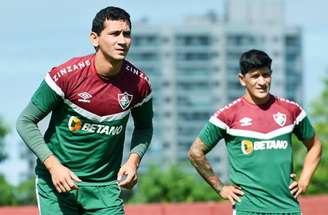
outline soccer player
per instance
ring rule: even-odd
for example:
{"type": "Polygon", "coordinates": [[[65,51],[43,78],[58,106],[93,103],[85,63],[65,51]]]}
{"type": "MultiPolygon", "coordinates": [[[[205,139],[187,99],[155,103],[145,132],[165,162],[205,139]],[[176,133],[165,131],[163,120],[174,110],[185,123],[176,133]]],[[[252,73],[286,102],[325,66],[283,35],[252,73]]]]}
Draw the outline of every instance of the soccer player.
{"type": "Polygon", "coordinates": [[[152,135],[152,99],[149,78],[141,71],[125,59],[131,44],[131,23],[129,14],[123,9],[116,7],[108,7],[99,11],[93,20],[90,40],[95,49],[95,54],[73,58],[59,66],[52,68],[34,94],[30,102],[20,115],[17,121],[17,130],[28,147],[34,152],[38,159],[36,168],[37,182],[37,197],[40,214],[71,214],[102,214],[119,215],[124,214],[123,203],[119,196],[121,187],[130,189],[137,183],[137,170],[140,162],[149,145],[152,135]],[[134,128],[128,160],[121,167],[125,131],[130,112],[134,121],[134,128]],[[52,113],[48,128],[43,138],[36,124],[50,112],[52,113]]]}
{"type": "Polygon", "coordinates": [[[241,55],[240,62],[240,72],[239,77],[240,83],[245,89],[244,95],[216,112],[202,130],[192,145],[189,152],[189,159],[198,172],[206,181],[222,198],[227,199],[234,205],[233,214],[241,215],[256,214],[301,214],[300,206],[297,199],[300,194],[306,191],[314,172],[320,161],[321,149],[321,144],[304,110],[297,103],[269,94],[272,73],[271,66],[272,59],[264,52],[259,50],[249,50],[241,55]],[[205,156],[221,139],[225,140],[228,155],[230,184],[223,184],[213,171],[212,167],[205,156]],[[292,134],[296,135],[299,140],[303,142],[307,149],[307,153],[299,180],[293,178],[292,159],[292,134]]]}

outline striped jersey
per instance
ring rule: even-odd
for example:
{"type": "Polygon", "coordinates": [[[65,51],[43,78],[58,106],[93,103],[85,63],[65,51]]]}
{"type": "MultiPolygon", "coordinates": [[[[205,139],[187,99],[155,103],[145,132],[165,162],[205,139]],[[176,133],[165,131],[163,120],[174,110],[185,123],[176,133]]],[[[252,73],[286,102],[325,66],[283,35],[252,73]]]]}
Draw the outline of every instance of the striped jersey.
{"type": "Polygon", "coordinates": [[[209,150],[221,139],[225,139],[229,163],[229,174],[231,182],[241,187],[245,194],[241,198],[241,202],[236,204],[237,211],[242,211],[264,213],[288,213],[300,212],[299,203],[292,195],[288,187],[292,182],[290,175],[293,171],[292,152],[292,134],[296,135],[298,139],[303,140],[313,138],[314,134],[314,130],[303,109],[296,103],[270,95],[270,99],[265,105],[257,105],[249,103],[245,98],[241,97],[218,111],[211,117],[208,123],[202,130],[199,136],[209,150]]]}
{"type": "MultiPolygon", "coordinates": [[[[114,180],[120,167],[122,158],[125,131],[130,112],[137,111],[139,115],[144,118],[152,118],[152,109],[146,107],[151,105],[151,88],[148,76],[126,60],[124,60],[120,71],[117,75],[107,78],[101,76],[96,72],[95,63],[95,54],[82,57],[74,58],[59,66],[53,68],[46,76],[43,82],[32,98],[32,102],[41,110],[47,110],[51,106],[52,114],[50,122],[44,138],[49,148],[60,161],[64,165],[73,171],[82,181],[89,182],[106,182],[114,180]]],[[[39,160],[35,171],[40,175],[48,174],[43,165],[39,160]]]]}

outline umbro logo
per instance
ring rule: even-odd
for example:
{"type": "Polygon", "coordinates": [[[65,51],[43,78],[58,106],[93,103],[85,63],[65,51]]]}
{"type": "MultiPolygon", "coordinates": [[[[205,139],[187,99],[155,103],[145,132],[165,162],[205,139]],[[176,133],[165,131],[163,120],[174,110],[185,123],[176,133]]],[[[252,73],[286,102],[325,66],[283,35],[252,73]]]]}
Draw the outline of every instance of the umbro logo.
{"type": "Polygon", "coordinates": [[[239,121],[241,126],[248,126],[252,125],[252,119],[248,117],[245,117],[243,118],[239,121]]]}
{"type": "Polygon", "coordinates": [[[78,98],[78,101],[86,103],[90,103],[90,99],[92,98],[92,95],[87,92],[83,92],[78,94],[80,98],[79,100],[78,98]]]}

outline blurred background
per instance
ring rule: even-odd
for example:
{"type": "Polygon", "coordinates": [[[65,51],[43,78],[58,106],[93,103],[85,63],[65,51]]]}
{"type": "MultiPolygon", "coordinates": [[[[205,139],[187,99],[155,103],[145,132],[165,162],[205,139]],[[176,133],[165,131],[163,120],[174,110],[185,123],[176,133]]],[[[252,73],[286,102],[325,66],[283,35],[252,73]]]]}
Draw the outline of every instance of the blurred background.
{"type": "MultiPolygon", "coordinates": [[[[328,2],[324,0],[309,1],[301,0],[183,0],[177,1],[169,0],[156,2],[149,0],[130,1],[126,0],[68,1],[61,0],[25,1],[12,0],[1,3],[0,12],[1,39],[0,44],[2,51],[0,59],[0,91],[3,96],[0,107],[0,205],[25,205],[35,204],[34,189],[34,157],[21,141],[15,130],[15,120],[27,103],[47,72],[54,66],[58,65],[73,57],[85,55],[94,52],[89,40],[92,19],[99,10],[110,5],[122,7],[131,14],[133,43],[128,56],[131,61],[149,75],[152,82],[154,102],[154,137],[150,148],[143,160],[140,170],[141,175],[139,185],[131,192],[123,191],[123,198],[129,203],[219,201],[218,197],[197,175],[187,160],[187,152],[193,140],[214,111],[242,95],[243,89],[239,86],[238,75],[238,61],[241,53],[252,48],[265,50],[273,59],[273,74],[272,93],[296,101],[304,107],[316,128],[323,144],[327,143],[328,137],[328,56],[325,52],[328,48],[328,16],[326,11],[328,2]]],[[[323,159],[308,191],[308,195],[316,195],[328,192],[328,166],[327,149],[324,145],[323,159]]],[[[228,180],[227,163],[224,143],[219,143],[208,155],[217,173],[224,181],[228,180]]],[[[294,164],[297,174],[302,167],[305,148],[294,139],[294,164]]],[[[128,151],[131,131],[131,125],[128,129],[125,147],[128,151]]],[[[47,119],[40,123],[40,127],[43,131],[47,123],[47,119]]]]}

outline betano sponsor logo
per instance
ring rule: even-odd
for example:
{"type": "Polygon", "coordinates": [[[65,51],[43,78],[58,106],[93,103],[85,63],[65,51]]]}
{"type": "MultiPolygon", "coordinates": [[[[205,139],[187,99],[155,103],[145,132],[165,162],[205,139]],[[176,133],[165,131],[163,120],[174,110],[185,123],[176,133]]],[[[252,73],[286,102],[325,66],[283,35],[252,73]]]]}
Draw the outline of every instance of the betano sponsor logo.
{"type": "Polygon", "coordinates": [[[284,140],[273,140],[257,141],[253,142],[249,140],[243,140],[241,143],[241,149],[244,154],[250,154],[254,151],[263,150],[283,150],[287,148],[288,146],[288,141],[284,140]]]}
{"type": "Polygon", "coordinates": [[[114,126],[103,125],[99,124],[87,123],[82,123],[82,122],[79,118],[75,116],[71,116],[68,123],[68,128],[73,132],[80,131],[78,130],[85,131],[91,133],[103,134],[108,135],[117,135],[121,133],[123,129],[123,127],[122,125],[114,126]]]}
{"type": "Polygon", "coordinates": [[[71,116],[69,120],[68,125],[69,130],[73,131],[77,131],[81,129],[81,124],[82,124],[80,119],[74,116],[71,116]]]}
{"type": "Polygon", "coordinates": [[[253,143],[251,141],[247,140],[243,140],[241,143],[241,149],[244,154],[249,154],[253,152],[253,143]]]}

